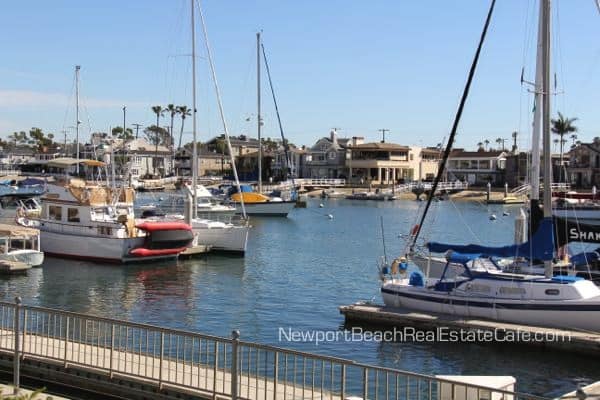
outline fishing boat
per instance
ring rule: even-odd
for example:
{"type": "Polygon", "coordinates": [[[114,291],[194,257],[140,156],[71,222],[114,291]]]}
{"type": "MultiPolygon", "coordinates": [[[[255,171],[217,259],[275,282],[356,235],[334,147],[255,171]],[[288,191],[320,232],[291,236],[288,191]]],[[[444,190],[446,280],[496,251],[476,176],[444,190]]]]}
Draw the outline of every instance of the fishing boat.
{"type": "MultiPolygon", "coordinates": [[[[544,176],[551,177],[550,136],[550,61],[549,57],[550,39],[550,0],[542,0],[540,4],[538,61],[536,80],[536,104],[542,106],[534,116],[532,168],[532,198],[530,204],[533,234],[523,243],[497,247],[477,245],[456,245],[429,241],[426,246],[429,251],[437,253],[445,252],[446,265],[439,279],[424,278],[420,272],[414,271],[409,274],[404,261],[399,256],[389,267],[385,265],[380,269],[382,281],[381,288],[383,300],[387,306],[406,308],[429,312],[484,318],[514,323],[551,327],[600,331],[600,289],[591,281],[572,276],[554,276],[552,261],[557,249],[554,234],[555,223],[552,213],[552,189],[544,190],[542,217],[538,198],[540,178],[539,130],[541,126],[543,141],[544,176]],[[533,266],[544,263],[544,276],[510,273],[506,272],[494,261],[493,257],[522,257],[533,266]],[[487,260],[478,268],[472,268],[476,260],[487,260]],[[447,270],[461,268],[450,276],[447,270]]],[[[492,1],[481,38],[439,170],[433,185],[434,190],[441,179],[454,139],[494,7],[492,1]]],[[[430,199],[421,218],[421,222],[413,234],[412,245],[416,241],[430,203],[430,199]]]]}
{"type": "Polygon", "coordinates": [[[0,224],[0,261],[15,262],[22,263],[30,267],[40,266],[44,260],[44,254],[40,248],[40,231],[36,229],[4,224],[0,224]]]}
{"type": "Polygon", "coordinates": [[[48,191],[41,199],[42,210],[39,218],[23,218],[23,224],[37,227],[40,231],[41,251],[51,256],[117,263],[127,263],[177,257],[192,242],[193,237],[190,226],[182,222],[150,222],[136,223],[133,214],[134,191],[130,188],[110,188],[99,184],[89,183],[74,177],[67,182],[48,185],[48,191]]]}

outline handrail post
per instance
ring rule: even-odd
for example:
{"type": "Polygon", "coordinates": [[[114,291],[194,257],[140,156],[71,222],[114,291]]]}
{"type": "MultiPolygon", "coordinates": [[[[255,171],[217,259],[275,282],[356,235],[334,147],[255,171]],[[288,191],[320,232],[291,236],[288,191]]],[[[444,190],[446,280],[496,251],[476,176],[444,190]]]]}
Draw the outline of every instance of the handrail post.
{"type": "Polygon", "coordinates": [[[65,369],[67,368],[68,346],[68,341],[69,329],[70,325],[69,323],[70,319],[70,315],[66,315],[65,330],[65,338],[64,357],[64,365],[65,369]]]}
{"type": "Polygon", "coordinates": [[[19,345],[20,331],[19,325],[20,319],[20,313],[22,301],[18,295],[15,299],[14,324],[14,343],[13,376],[13,394],[16,395],[19,393],[20,379],[20,358],[19,351],[20,343],[19,345]]]}
{"type": "Polygon", "coordinates": [[[113,360],[114,356],[115,336],[115,325],[113,322],[111,325],[111,346],[110,350],[109,371],[109,375],[112,380],[113,377],[113,360]]]}
{"type": "Polygon", "coordinates": [[[163,365],[164,353],[164,331],[161,331],[160,338],[160,349],[159,370],[159,390],[163,389],[162,388],[163,365]]]}
{"type": "Polygon", "coordinates": [[[232,333],[232,340],[231,342],[232,346],[232,350],[231,363],[232,363],[231,370],[231,396],[232,400],[237,400],[238,396],[238,349],[240,333],[239,330],[233,330],[232,333]]]}

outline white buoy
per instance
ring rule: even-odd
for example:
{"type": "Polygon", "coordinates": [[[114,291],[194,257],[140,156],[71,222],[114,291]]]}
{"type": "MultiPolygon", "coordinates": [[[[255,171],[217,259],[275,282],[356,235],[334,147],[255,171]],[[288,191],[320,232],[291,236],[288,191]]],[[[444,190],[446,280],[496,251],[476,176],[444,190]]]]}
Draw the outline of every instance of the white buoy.
{"type": "Polygon", "coordinates": [[[332,214],[329,214],[327,215],[328,219],[332,220],[334,218],[332,214]]]}
{"type": "Polygon", "coordinates": [[[321,202],[319,205],[319,208],[323,208],[324,206],[323,202],[322,204],[321,202]]]}
{"type": "Polygon", "coordinates": [[[489,218],[489,219],[493,221],[494,220],[498,219],[497,218],[495,214],[491,214],[489,218]]]}
{"type": "Polygon", "coordinates": [[[504,211],[503,214],[503,216],[508,216],[511,214],[507,211],[504,211]]]}

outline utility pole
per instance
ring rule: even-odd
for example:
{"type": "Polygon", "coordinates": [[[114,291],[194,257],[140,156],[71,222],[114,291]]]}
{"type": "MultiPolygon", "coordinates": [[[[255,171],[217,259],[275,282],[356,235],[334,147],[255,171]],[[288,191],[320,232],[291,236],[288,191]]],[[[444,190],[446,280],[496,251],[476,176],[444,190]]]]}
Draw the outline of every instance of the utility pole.
{"type": "Polygon", "coordinates": [[[141,124],[135,123],[131,125],[134,126],[136,128],[135,139],[138,139],[139,128],[143,125],[141,124]]]}
{"type": "Polygon", "coordinates": [[[382,133],[382,139],[381,143],[385,143],[385,136],[386,132],[388,132],[391,130],[383,128],[382,129],[378,129],[378,131],[382,133]]]}

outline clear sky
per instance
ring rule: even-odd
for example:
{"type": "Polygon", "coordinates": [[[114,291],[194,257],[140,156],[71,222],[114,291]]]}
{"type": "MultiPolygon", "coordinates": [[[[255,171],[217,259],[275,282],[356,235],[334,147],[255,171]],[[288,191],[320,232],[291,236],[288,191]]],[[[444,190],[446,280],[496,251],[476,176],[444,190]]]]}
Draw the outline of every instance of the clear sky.
{"type": "MultiPolygon", "coordinates": [[[[202,2],[231,134],[255,134],[255,32],[262,29],[285,130],[292,143],[310,145],[334,127],[341,127],[340,136],[363,136],[368,140],[379,140],[378,128],[389,128],[388,141],[411,145],[435,145],[448,135],[489,4],[487,0],[391,0],[359,1],[324,0],[288,1],[275,0],[206,0],[202,2]]],[[[3,1],[0,17],[0,136],[37,126],[62,138],[61,130],[74,137],[74,65],[81,65],[82,137],[122,124],[122,106],[127,105],[127,123],[153,124],[155,120],[151,105],[172,103],[191,105],[190,0],[3,1]]],[[[525,78],[534,79],[537,2],[533,0],[499,0],[459,131],[458,145],[472,148],[483,139],[509,138],[513,130],[521,132],[521,146],[529,145],[532,95],[520,83],[521,67],[525,68],[525,78]]],[[[554,0],[554,58],[559,94],[553,97],[555,109],[578,119],[580,140],[588,140],[600,134],[600,15],[593,0],[554,0]]],[[[209,75],[201,27],[197,22],[199,141],[222,133],[209,75]]],[[[266,84],[263,91],[265,136],[278,137],[275,114],[266,84]]],[[[185,141],[191,140],[191,119],[185,130],[185,141]]]]}

